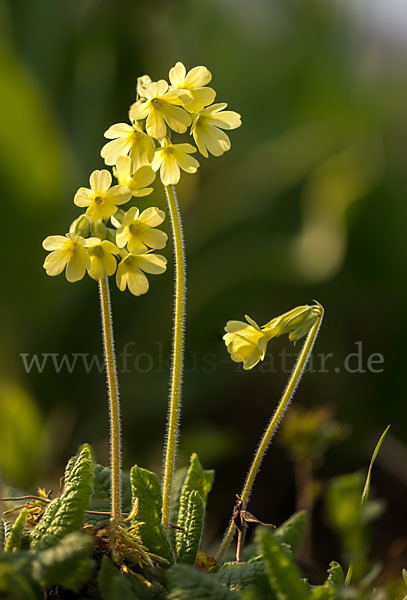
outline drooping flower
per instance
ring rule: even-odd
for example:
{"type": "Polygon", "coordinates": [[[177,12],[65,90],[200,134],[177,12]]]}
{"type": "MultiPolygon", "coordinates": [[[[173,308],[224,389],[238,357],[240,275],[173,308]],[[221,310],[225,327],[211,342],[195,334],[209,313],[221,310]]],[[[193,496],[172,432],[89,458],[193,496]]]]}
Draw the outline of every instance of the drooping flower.
{"type": "Polygon", "coordinates": [[[127,287],[133,295],[138,296],[146,293],[149,288],[149,283],[145,273],[154,274],[160,274],[165,272],[167,261],[165,257],[161,255],[157,255],[150,253],[137,254],[133,253],[128,253],[121,261],[118,267],[116,275],[116,282],[119,289],[123,292],[127,287]]]}
{"type": "Polygon", "coordinates": [[[181,62],[177,62],[175,66],[169,70],[169,77],[171,84],[174,89],[185,89],[191,92],[193,100],[190,104],[186,105],[186,109],[192,113],[198,113],[215,100],[216,93],[212,88],[206,87],[213,77],[210,72],[205,66],[198,66],[193,68],[187,74],[185,66],[181,62]]]}
{"type": "Polygon", "coordinates": [[[193,99],[192,94],[187,90],[168,90],[168,84],[164,79],[157,82],[152,82],[144,88],[144,93],[145,101],[137,100],[130,108],[129,115],[132,122],[146,118],[146,130],[149,136],[157,139],[161,139],[165,137],[167,132],[167,125],[174,131],[178,133],[184,133],[191,122],[191,116],[182,108],[192,103],[193,99]]]}
{"type": "Polygon", "coordinates": [[[148,196],[154,189],[147,186],[153,182],[156,176],[150,165],[144,165],[133,171],[132,161],[130,156],[118,156],[116,163],[116,167],[112,170],[120,185],[126,185],[130,190],[133,196],[138,197],[148,196]]]}
{"type": "Polygon", "coordinates": [[[85,245],[85,238],[73,233],[69,233],[65,236],[57,235],[47,237],[43,242],[44,249],[51,252],[46,258],[43,265],[48,275],[55,276],[59,274],[66,268],[66,279],[70,282],[74,282],[82,279],[86,271],[90,266],[90,260],[85,245]]]}
{"type": "Polygon", "coordinates": [[[90,177],[90,189],[82,187],[77,191],[73,202],[78,206],[83,207],[87,207],[86,214],[96,219],[109,219],[117,210],[117,206],[127,202],[131,199],[132,194],[128,187],[123,185],[118,185],[111,187],[112,177],[109,171],[104,169],[94,171],[90,177]]]}
{"type": "Polygon", "coordinates": [[[196,148],[190,144],[186,143],[176,144],[166,143],[156,151],[152,164],[152,168],[156,171],[160,170],[161,179],[164,185],[173,185],[177,184],[180,178],[180,168],[188,173],[196,173],[200,163],[193,157],[189,154],[196,152],[196,148]]]}
{"type": "Polygon", "coordinates": [[[318,302],[315,305],[306,305],[297,307],[273,319],[261,328],[250,316],[245,315],[247,323],[239,321],[229,321],[225,328],[226,333],[223,338],[233,361],[243,363],[243,369],[248,370],[255,366],[260,360],[264,360],[268,342],[273,338],[286,333],[294,344],[300,339],[309,333],[310,329],[323,314],[323,308],[318,302]]]}
{"type": "Polygon", "coordinates": [[[153,139],[140,129],[137,123],[130,125],[126,123],[119,123],[111,126],[104,134],[106,138],[112,140],[104,145],[101,150],[101,156],[107,165],[115,165],[119,156],[126,155],[130,155],[135,170],[144,165],[150,164],[154,155],[154,143],[153,139]]]}
{"type": "Polygon", "coordinates": [[[236,362],[243,362],[243,369],[248,370],[255,366],[259,361],[264,359],[268,340],[265,334],[255,321],[246,315],[245,316],[247,323],[239,321],[228,321],[225,329],[226,333],[223,338],[233,361],[236,362]]]}
{"type": "Polygon", "coordinates": [[[195,115],[191,127],[191,132],[200,152],[204,157],[208,158],[208,151],[215,156],[219,156],[229,150],[231,146],[230,140],[227,134],[222,129],[228,130],[238,128],[241,124],[241,116],[236,112],[223,110],[227,107],[227,103],[218,103],[205,108],[195,115]]]}
{"type": "Polygon", "coordinates": [[[113,224],[118,227],[116,235],[116,243],[119,248],[123,248],[127,245],[127,249],[131,252],[141,253],[147,251],[148,247],[154,249],[161,249],[165,247],[168,237],[166,233],[160,230],[154,229],[164,221],[165,217],[165,212],[155,207],[146,208],[141,214],[138,208],[132,207],[124,215],[120,222],[113,218],[113,224]]]}
{"type": "Polygon", "coordinates": [[[111,276],[116,271],[117,263],[115,256],[120,254],[119,249],[111,242],[107,240],[102,240],[96,237],[91,237],[84,241],[90,258],[90,266],[87,268],[89,276],[96,280],[102,279],[106,275],[111,276]]]}

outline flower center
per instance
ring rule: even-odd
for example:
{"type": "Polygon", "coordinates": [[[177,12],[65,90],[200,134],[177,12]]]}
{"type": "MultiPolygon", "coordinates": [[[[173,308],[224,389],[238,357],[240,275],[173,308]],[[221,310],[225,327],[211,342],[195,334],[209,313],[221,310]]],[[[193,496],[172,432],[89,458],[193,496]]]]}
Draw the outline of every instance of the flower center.
{"type": "Polygon", "coordinates": [[[129,231],[132,235],[136,235],[139,234],[142,228],[141,224],[137,223],[131,223],[129,227],[129,231]]]}
{"type": "Polygon", "coordinates": [[[95,196],[94,201],[95,203],[99,205],[100,204],[103,202],[103,198],[100,196],[95,196]]]}

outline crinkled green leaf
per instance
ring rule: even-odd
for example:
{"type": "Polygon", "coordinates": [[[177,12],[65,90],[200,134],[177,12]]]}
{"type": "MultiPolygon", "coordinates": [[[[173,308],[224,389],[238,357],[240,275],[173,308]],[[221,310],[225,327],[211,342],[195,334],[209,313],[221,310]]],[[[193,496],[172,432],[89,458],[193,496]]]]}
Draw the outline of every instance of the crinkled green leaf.
{"type": "MultiPolygon", "coordinates": [[[[110,468],[95,463],[94,470],[95,475],[94,484],[94,490],[89,503],[89,510],[105,512],[110,512],[111,508],[111,497],[110,493],[111,485],[111,472],[110,468]]],[[[131,488],[129,474],[122,472],[121,477],[122,507],[122,511],[126,513],[130,512],[131,508],[131,488]]],[[[101,515],[85,514],[85,520],[87,524],[97,527],[109,521],[110,517],[106,515],[101,515]]]]}
{"type": "Polygon", "coordinates": [[[5,552],[14,552],[20,549],[22,540],[24,527],[26,519],[26,511],[22,511],[18,516],[12,527],[11,531],[6,540],[4,547],[5,552]]]}
{"type": "MultiPolygon", "coordinates": [[[[174,524],[178,523],[178,518],[182,488],[184,484],[188,469],[187,467],[182,467],[176,471],[174,476],[172,490],[172,494],[170,516],[170,522],[174,524]]],[[[169,528],[169,534],[170,540],[173,547],[176,548],[176,528],[169,528]]]]}
{"type": "Polygon", "coordinates": [[[246,562],[233,562],[225,563],[214,577],[229,589],[237,591],[241,591],[249,587],[256,591],[258,596],[272,600],[276,597],[270,586],[264,563],[261,555],[246,562]]]}
{"type": "Polygon", "coordinates": [[[104,556],[102,560],[101,567],[99,572],[97,581],[98,587],[102,600],[135,600],[135,598],[129,578],[121,573],[107,556],[104,556]]]}
{"type": "Polygon", "coordinates": [[[132,490],[133,502],[138,499],[138,506],[137,521],[144,523],[140,528],[140,535],[144,544],[150,552],[161,556],[171,563],[173,563],[174,559],[168,538],[161,524],[161,516],[162,506],[161,491],[157,476],[153,473],[136,465],[131,469],[130,478],[132,490]]]}
{"type": "Polygon", "coordinates": [[[335,561],[331,561],[330,566],[328,570],[328,580],[332,585],[337,586],[342,586],[345,582],[345,578],[344,573],[342,567],[339,563],[335,561]]]}
{"type": "MultiPolygon", "coordinates": [[[[208,494],[212,486],[214,478],[214,470],[204,470],[201,465],[197,454],[193,453],[191,456],[190,463],[182,489],[180,499],[180,504],[177,523],[179,527],[187,528],[187,517],[188,503],[190,492],[195,490],[199,493],[203,501],[205,507],[208,494]]],[[[176,542],[177,552],[179,552],[183,539],[183,532],[178,530],[176,532],[176,542]]]]}
{"type": "Polygon", "coordinates": [[[307,600],[308,596],[308,590],[293,559],[290,549],[279,541],[272,532],[265,528],[259,528],[257,534],[259,550],[264,559],[266,571],[271,585],[276,594],[278,600],[307,600]]]}
{"type": "Polygon", "coordinates": [[[300,511],[295,513],[274,531],[274,535],[280,543],[284,543],[290,546],[293,552],[296,550],[304,535],[307,515],[305,511],[300,511]]]}
{"type": "Polygon", "coordinates": [[[39,587],[32,581],[30,570],[31,562],[25,553],[4,553],[0,559],[0,597],[9,600],[42,600],[42,594],[39,587]]]}
{"type": "Polygon", "coordinates": [[[201,572],[189,565],[175,565],[168,570],[167,577],[168,588],[170,592],[168,600],[238,600],[239,596],[236,592],[232,591],[220,584],[218,580],[212,575],[201,572]]]}
{"type": "Polygon", "coordinates": [[[56,545],[63,537],[76,530],[81,530],[84,512],[88,507],[90,498],[93,490],[94,470],[90,449],[85,445],[81,451],[74,465],[66,478],[63,492],[60,498],[55,500],[49,504],[39,524],[32,532],[32,549],[39,550],[44,550],[56,545]]]}
{"type": "Polygon", "coordinates": [[[179,532],[181,541],[178,552],[177,560],[180,562],[190,564],[194,564],[201,540],[204,521],[204,503],[198,491],[192,490],[189,495],[187,509],[185,531],[179,532]]]}
{"type": "Polygon", "coordinates": [[[89,578],[94,567],[94,563],[90,556],[92,548],[92,542],[91,538],[79,532],[75,531],[67,535],[54,546],[36,554],[32,564],[32,573],[33,577],[44,589],[56,585],[61,586],[76,593],[89,578]]]}

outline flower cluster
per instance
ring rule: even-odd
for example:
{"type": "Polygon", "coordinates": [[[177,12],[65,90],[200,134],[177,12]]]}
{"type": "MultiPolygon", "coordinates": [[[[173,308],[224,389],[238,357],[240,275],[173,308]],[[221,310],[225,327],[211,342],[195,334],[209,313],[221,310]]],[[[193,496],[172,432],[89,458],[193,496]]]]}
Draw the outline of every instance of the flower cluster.
{"type": "Polygon", "coordinates": [[[213,104],[216,93],[208,85],[212,76],[206,67],[198,66],[188,72],[180,61],[169,71],[170,86],[165,80],[153,82],[148,75],[139,78],[137,84],[137,98],[128,111],[130,123],[119,123],[111,126],[104,134],[110,141],[103,146],[101,155],[107,166],[111,167],[118,184],[113,185],[112,174],[106,169],[96,170],[91,174],[88,187],[80,187],[74,198],[75,205],[87,210],[73,222],[67,235],[47,236],[42,246],[50,252],[43,264],[47,274],[53,276],[65,272],[68,281],[73,282],[82,279],[86,272],[95,280],[116,274],[116,284],[123,292],[127,287],[135,296],[148,292],[149,284],[146,275],[163,273],[166,269],[166,258],[153,252],[166,247],[167,234],[156,228],[164,221],[165,213],[156,207],[149,207],[141,211],[133,205],[126,212],[120,207],[135,198],[148,196],[153,190],[150,186],[154,181],[159,170],[164,186],[178,184],[181,170],[195,174],[200,164],[192,155],[197,150],[191,143],[172,143],[171,133],[185,133],[188,128],[201,154],[208,158],[208,152],[218,157],[230,149],[230,140],[223,130],[233,129],[241,125],[240,115],[232,111],[225,111],[227,104],[213,104]]]}

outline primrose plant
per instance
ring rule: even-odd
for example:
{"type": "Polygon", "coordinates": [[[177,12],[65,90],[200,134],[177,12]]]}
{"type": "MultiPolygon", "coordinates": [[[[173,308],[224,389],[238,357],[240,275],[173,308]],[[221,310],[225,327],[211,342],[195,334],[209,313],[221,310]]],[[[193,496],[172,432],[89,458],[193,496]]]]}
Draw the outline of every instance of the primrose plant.
{"type": "MultiPolygon", "coordinates": [[[[250,522],[265,525],[246,510],[254,482],[270,442],[292,398],[311,352],[323,318],[323,307],[318,303],[300,306],[272,319],[262,326],[246,315],[246,321],[228,321],[223,338],[232,360],[242,364],[245,370],[251,369],[264,359],[268,343],[276,337],[286,334],[292,343],[306,338],[283,395],[259,443],[226,532],[214,559],[199,551],[207,496],[212,484],[214,472],[204,470],[194,453],[188,469],[175,472],[176,450],[179,426],[184,343],[186,264],[181,215],[175,189],[182,171],[196,174],[199,164],[193,154],[220,156],[230,149],[230,140],[225,131],[240,127],[241,119],[237,112],[226,110],[226,103],[215,103],[216,91],[208,86],[212,77],[207,67],[198,66],[188,71],[180,61],[169,72],[169,80],[152,81],[147,74],[137,80],[137,99],[129,108],[129,122],[112,125],[104,134],[108,141],[101,150],[101,156],[111,169],[96,170],[90,175],[89,187],[80,187],[74,197],[75,205],[86,210],[76,218],[65,235],[51,235],[44,240],[43,246],[49,253],[43,264],[47,274],[53,276],[64,273],[69,282],[79,281],[87,274],[98,283],[99,289],[110,415],[110,468],[94,464],[91,450],[86,445],[67,463],[62,494],[53,500],[43,491],[29,502],[9,509],[20,514],[8,534],[2,520],[6,553],[18,550],[26,585],[20,597],[35,597],[42,590],[44,597],[58,597],[58,589],[68,589],[90,598],[96,580],[101,598],[151,598],[194,599],[238,598],[237,593],[260,578],[263,588],[269,590],[263,597],[309,598],[308,591],[284,545],[294,548],[305,516],[300,514],[273,534],[265,528],[258,538],[258,554],[265,554],[252,565],[242,562],[245,533],[250,522]],[[139,200],[149,196],[158,172],[166,195],[175,257],[175,300],[169,404],[162,486],[155,474],[134,465],[129,478],[122,471],[119,390],[115,358],[109,278],[114,277],[120,291],[129,290],[136,298],[149,290],[148,276],[166,272],[167,259],[157,252],[166,248],[167,234],[159,229],[165,218],[165,212],[154,206],[139,206],[139,200]],[[284,573],[288,563],[296,576],[295,595],[280,595],[278,570],[284,573]],[[237,530],[237,562],[232,565],[250,565],[242,570],[220,566],[225,553],[237,530]],[[176,135],[188,133],[196,145],[177,140],[176,135]],[[211,575],[201,571],[220,571],[211,575]]],[[[14,577],[6,555],[4,564],[0,560],[0,592],[8,590],[14,577]],[[7,583],[3,585],[2,570],[4,565],[7,583]]],[[[248,589],[243,598],[253,598],[248,589]]]]}

